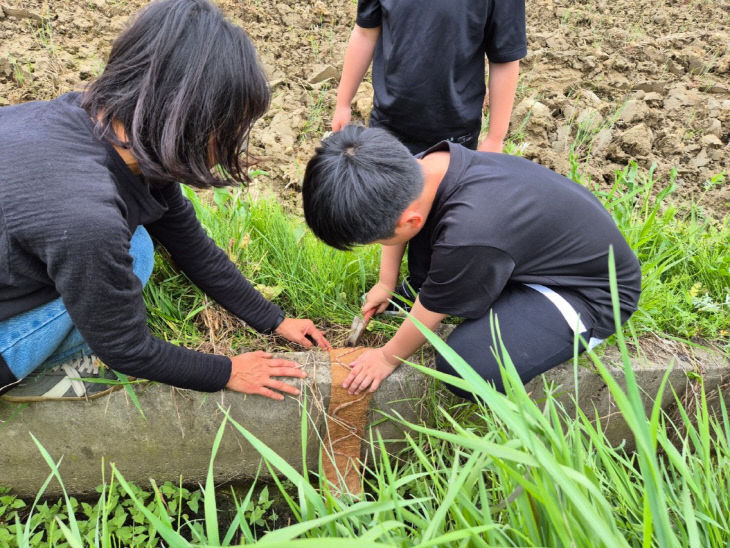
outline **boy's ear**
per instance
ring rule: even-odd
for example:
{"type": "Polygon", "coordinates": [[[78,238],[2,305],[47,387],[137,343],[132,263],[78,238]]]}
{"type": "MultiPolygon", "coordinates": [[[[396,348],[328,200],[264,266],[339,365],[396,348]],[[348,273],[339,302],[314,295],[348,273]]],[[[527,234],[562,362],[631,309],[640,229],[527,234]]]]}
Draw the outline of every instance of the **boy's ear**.
{"type": "Polygon", "coordinates": [[[396,226],[397,228],[406,227],[412,229],[418,230],[422,227],[425,220],[423,216],[420,212],[413,210],[409,208],[401,214],[396,226]]]}

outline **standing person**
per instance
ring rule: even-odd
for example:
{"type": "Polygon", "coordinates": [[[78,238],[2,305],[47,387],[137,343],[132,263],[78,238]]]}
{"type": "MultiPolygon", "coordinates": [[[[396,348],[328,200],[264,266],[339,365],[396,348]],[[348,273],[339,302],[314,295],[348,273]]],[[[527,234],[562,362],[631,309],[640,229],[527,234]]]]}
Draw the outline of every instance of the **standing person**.
{"type": "Polygon", "coordinates": [[[335,132],[350,122],[352,100],[371,62],[374,99],[369,126],[383,128],[394,134],[414,155],[443,140],[459,143],[469,148],[501,153],[509,124],[519,73],[519,60],[526,55],[525,0],[358,0],[356,22],[347,47],[332,126],[335,132]],[[489,130],[483,141],[478,143],[485,95],[485,53],[489,61],[489,130]]]}
{"type": "MultiPolygon", "coordinates": [[[[376,242],[383,245],[379,281],[369,292],[362,310],[366,318],[385,310],[394,292],[406,247],[410,277],[418,294],[410,314],[432,331],[447,315],[465,318],[446,342],[485,379],[503,388],[496,352],[500,347],[491,332],[491,317],[498,319],[502,340],[524,382],[573,357],[575,334],[593,346],[616,331],[609,280],[609,250],[613,247],[622,324],[636,310],[641,289],[641,270],[637,259],[609,213],[589,190],[538,164],[507,154],[475,152],[457,144],[442,142],[414,158],[393,136],[380,129],[349,126],[325,139],[307,166],[302,187],[305,219],[316,236],[337,249],[376,242]]],[[[353,393],[375,389],[405,359],[411,356],[426,340],[411,320],[407,318],[390,341],[359,356],[343,385],[353,393]]],[[[440,371],[456,374],[440,354],[435,365],[440,371]]],[[[451,388],[463,397],[469,394],[451,388]]]]}
{"type": "Polygon", "coordinates": [[[148,329],[142,291],[154,265],[151,236],[164,246],[187,277],[221,305],[260,332],[272,332],[310,348],[309,336],[325,349],[330,344],[310,320],[286,318],[282,310],[259,294],[201,227],[188,200],[183,197],[179,182],[204,189],[243,182],[247,167],[241,160],[252,124],[265,112],[271,95],[253,47],[243,30],[230,23],[208,0],[160,0],[145,7],[114,43],[105,71],[82,93],[69,93],[54,100],[0,108],[0,387],[6,400],[85,399],[109,392],[113,387],[96,381],[116,378],[105,366],[125,374],[190,389],[215,391],[226,388],[279,400],[299,390],[273,376],[302,378],[306,375],[294,363],[263,352],[251,352],[231,357],[201,353],[153,338],[148,329]]]}

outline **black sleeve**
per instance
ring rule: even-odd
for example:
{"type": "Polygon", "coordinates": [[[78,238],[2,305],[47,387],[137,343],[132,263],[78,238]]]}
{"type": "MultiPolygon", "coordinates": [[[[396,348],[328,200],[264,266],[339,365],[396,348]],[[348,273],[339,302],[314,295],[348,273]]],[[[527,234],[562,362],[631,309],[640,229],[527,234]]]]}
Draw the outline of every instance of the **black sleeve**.
{"type": "Polygon", "coordinates": [[[485,52],[490,62],[499,63],[505,63],[521,59],[527,55],[527,48],[525,6],[525,0],[493,0],[491,12],[485,28],[485,52]]]}
{"type": "Polygon", "coordinates": [[[381,26],[382,20],[382,13],[380,0],[358,0],[357,9],[356,24],[361,27],[366,28],[375,28],[381,26]]]}
{"type": "Polygon", "coordinates": [[[193,283],[222,306],[260,332],[267,332],[273,327],[281,312],[281,308],[266,299],[248,282],[235,265],[205,232],[195,214],[192,204],[184,197],[178,184],[170,184],[163,190],[168,207],[166,214],[159,220],[146,226],[148,230],[170,253],[174,261],[193,283]]]}
{"type": "Polygon", "coordinates": [[[459,246],[437,245],[433,248],[428,276],[419,293],[419,300],[424,307],[433,312],[445,314],[471,319],[476,319],[484,316],[503,290],[513,271],[515,263],[508,254],[496,248],[484,246],[459,246]]]}
{"type": "Polygon", "coordinates": [[[35,242],[34,251],[45,263],[72,321],[94,353],[113,369],[132,376],[161,382],[179,387],[211,392],[222,389],[230,378],[231,362],[228,357],[197,352],[170,344],[152,336],[148,329],[141,283],[134,273],[129,248],[130,232],[117,207],[100,207],[96,203],[94,209],[76,210],[68,213],[73,216],[59,222],[64,228],[35,242]]]}

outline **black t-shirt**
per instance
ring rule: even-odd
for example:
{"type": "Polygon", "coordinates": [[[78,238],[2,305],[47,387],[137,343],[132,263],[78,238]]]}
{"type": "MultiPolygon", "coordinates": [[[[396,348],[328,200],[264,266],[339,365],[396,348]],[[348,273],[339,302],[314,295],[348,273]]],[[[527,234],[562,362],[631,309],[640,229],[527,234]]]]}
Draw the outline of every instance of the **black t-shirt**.
{"type": "Polygon", "coordinates": [[[477,131],[480,127],[485,88],[485,53],[491,62],[503,63],[518,60],[526,55],[525,0],[358,0],[356,24],[365,28],[381,27],[381,34],[374,53],[373,68],[374,103],[372,117],[379,125],[408,140],[437,142],[441,140],[477,131]]]}
{"type": "Polygon", "coordinates": [[[418,296],[427,310],[472,319],[483,317],[508,283],[535,283],[554,288],[570,302],[580,301],[579,309],[589,311],[594,337],[604,338],[615,331],[611,304],[608,263],[609,246],[613,246],[617,275],[619,297],[623,320],[627,319],[636,309],[641,288],[641,270],[637,259],[610,215],[590,191],[549,169],[524,159],[504,154],[478,152],[450,143],[440,143],[423,154],[441,150],[450,150],[450,165],[437,191],[433,205],[424,227],[409,243],[409,267],[427,274],[418,296]]]}
{"type": "Polygon", "coordinates": [[[282,310],[258,293],[204,230],[177,183],[152,186],[135,177],[110,144],[96,139],[91,120],[79,105],[80,94],[70,93],[48,102],[32,102],[0,109],[0,314],[0,321],[25,312],[61,296],[73,323],[94,352],[109,366],[123,373],[186,388],[213,392],[224,387],[230,377],[231,363],[229,357],[202,353],[179,347],[152,336],[148,330],[141,283],[132,270],[129,242],[133,231],[141,224],[169,251],[176,264],[203,291],[258,330],[270,330],[282,310]]]}

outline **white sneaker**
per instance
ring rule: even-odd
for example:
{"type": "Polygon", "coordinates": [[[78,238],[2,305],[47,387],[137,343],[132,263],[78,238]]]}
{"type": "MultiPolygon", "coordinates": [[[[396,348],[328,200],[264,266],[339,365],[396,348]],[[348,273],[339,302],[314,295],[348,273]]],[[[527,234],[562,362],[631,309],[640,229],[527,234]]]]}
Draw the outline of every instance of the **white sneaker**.
{"type": "Polygon", "coordinates": [[[12,402],[24,402],[66,400],[79,400],[94,399],[121,388],[122,384],[111,369],[106,366],[94,355],[87,355],[63,363],[55,367],[38,371],[19,381],[17,385],[0,397],[4,400],[12,402]]]}

